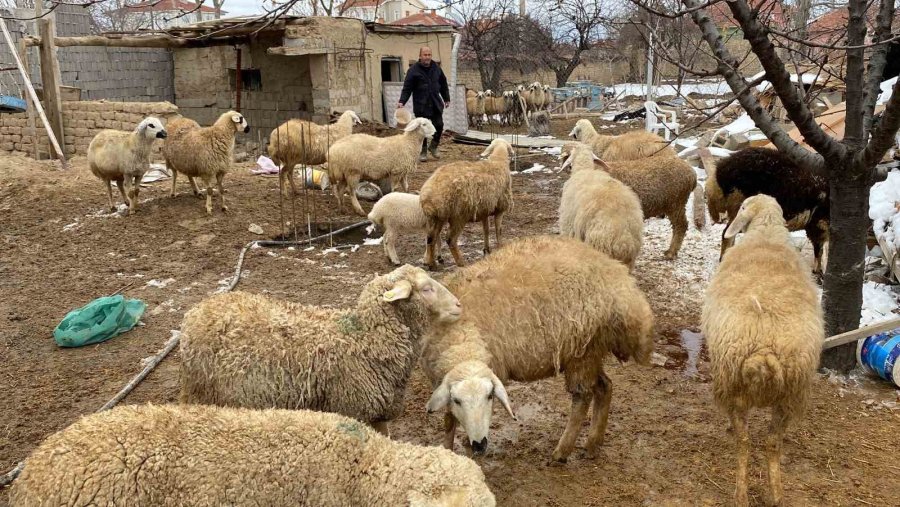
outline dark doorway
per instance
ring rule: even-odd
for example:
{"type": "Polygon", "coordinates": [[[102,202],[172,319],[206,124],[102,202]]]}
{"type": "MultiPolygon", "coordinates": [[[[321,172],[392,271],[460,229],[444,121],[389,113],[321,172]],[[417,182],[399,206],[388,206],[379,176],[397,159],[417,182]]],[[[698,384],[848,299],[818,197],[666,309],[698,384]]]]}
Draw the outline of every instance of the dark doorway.
{"type": "Polygon", "coordinates": [[[383,82],[397,82],[401,81],[400,68],[400,58],[392,57],[386,57],[381,59],[381,75],[383,82]]]}

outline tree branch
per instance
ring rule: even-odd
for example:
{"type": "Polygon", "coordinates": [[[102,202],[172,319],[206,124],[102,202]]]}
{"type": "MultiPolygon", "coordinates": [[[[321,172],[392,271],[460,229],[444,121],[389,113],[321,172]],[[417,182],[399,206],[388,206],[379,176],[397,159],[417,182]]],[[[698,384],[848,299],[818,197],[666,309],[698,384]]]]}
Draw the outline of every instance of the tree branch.
{"type": "Polygon", "coordinates": [[[840,159],[846,154],[846,148],[839,142],[824,132],[815,120],[812,113],[803,101],[798,89],[791,81],[785,65],[777,54],[774,46],[767,36],[768,30],[758,19],[756,13],[751,10],[746,0],[734,0],[727,3],[734,17],[740,25],[745,37],[764,69],[788,116],[802,135],[806,143],[827,159],[840,159]]]}
{"type": "MultiPolygon", "coordinates": [[[[863,99],[863,120],[864,138],[868,139],[868,134],[871,132],[877,98],[880,92],[880,84],[887,61],[888,45],[882,44],[873,50],[870,56],[863,99]]],[[[894,0],[881,0],[879,12],[876,18],[876,27],[873,42],[877,44],[887,40],[891,39],[891,27],[894,14],[894,0]]]]}
{"type": "MultiPolygon", "coordinates": [[[[773,143],[781,151],[794,162],[818,172],[824,171],[824,160],[821,155],[811,152],[798,144],[785,132],[765,110],[747,86],[747,82],[737,69],[736,61],[726,48],[719,33],[718,29],[709,16],[703,9],[693,9],[699,5],[699,0],[680,0],[688,9],[692,9],[691,16],[692,20],[701,30],[704,39],[710,47],[718,60],[717,68],[735,94],[738,101],[753,120],[756,125],[773,143]]],[[[790,85],[789,75],[786,79],[790,85]]]]}
{"type": "Polygon", "coordinates": [[[894,137],[900,127],[900,80],[899,78],[892,91],[892,95],[883,113],[879,124],[872,132],[871,139],[865,149],[861,151],[858,155],[866,167],[874,167],[881,159],[894,142],[894,137]]]}

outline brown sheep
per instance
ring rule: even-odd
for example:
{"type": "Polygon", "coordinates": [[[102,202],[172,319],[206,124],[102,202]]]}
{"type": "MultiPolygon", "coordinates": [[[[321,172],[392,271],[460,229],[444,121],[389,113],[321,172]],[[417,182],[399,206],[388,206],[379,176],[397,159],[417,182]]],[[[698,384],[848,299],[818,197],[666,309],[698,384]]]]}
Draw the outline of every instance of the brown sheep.
{"type": "Polygon", "coordinates": [[[753,408],[771,408],[772,416],[766,451],[772,505],[778,505],[783,498],[780,465],[785,428],[804,410],[813,376],[817,367],[824,337],[823,318],[816,287],[801,257],[791,243],[780,206],[774,198],[762,194],[746,199],[725,232],[725,238],[733,238],[738,232],[747,231],[741,243],[727,251],[707,290],[702,313],[702,328],[708,347],[712,370],[714,397],[717,405],[729,416],[737,441],[738,455],[735,502],[739,507],[748,506],[747,485],[749,450],[748,411],[753,408]]]}
{"type": "Polygon", "coordinates": [[[590,145],[597,156],[606,162],[616,161],[635,160],[653,156],[660,156],[673,157],[675,153],[665,140],[658,135],[642,130],[633,131],[617,136],[600,135],[588,119],[579,119],[569,135],[580,142],[590,145]]]}

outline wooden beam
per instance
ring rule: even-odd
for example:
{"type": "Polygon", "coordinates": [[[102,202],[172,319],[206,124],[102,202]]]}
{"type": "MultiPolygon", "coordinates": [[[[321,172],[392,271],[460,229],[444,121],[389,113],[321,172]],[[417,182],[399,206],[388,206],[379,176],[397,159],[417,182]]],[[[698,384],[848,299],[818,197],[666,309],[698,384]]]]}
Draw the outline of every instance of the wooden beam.
{"type": "MultiPolygon", "coordinates": [[[[11,51],[30,97],[33,105],[37,110],[43,122],[52,145],[62,163],[64,169],[66,166],[65,155],[56,138],[46,116],[29,77],[26,73],[17,51],[11,51]]],[[[12,40],[4,19],[0,17],[0,28],[7,43],[10,48],[14,47],[12,40]]],[[[38,142],[35,136],[34,143],[38,142]]]]}
{"type": "MultiPolygon", "coordinates": [[[[33,158],[38,161],[39,157],[39,143],[37,142],[37,138],[35,116],[35,102],[31,101],[31,105],[27,108],[28,120],[28,128],[31,136],[33,148],[33,158]]],[[[30,75],[30,68],[28,60],[28,54],[26,45],[24,39],[19,39],[19,58],[22,63],[22,70],[25,75],[30,75]]]]}
{"type": "Polygon", "coordinates": [[[889,320],[830,337],[825,339],[823,346],[823,350],[825,350],[842,345],[863,339],[870,336],[895,329],[900,328],[900,318],[894,318],[889,320]]]}
{"type": "MultiPolygon", "coordinates": [[[[243,36],[236,36],[202,39],[197,38],[187,39],[165,36],[128,36],[118,37],[96,36],[83,36],[79,37],[54,37],[55,47],[82,47],[86,46],[101,47],[164,48],[172,49],[179,48],[195,48],[226,45],[244,44],[248,42],[248,38],[243,36]]],[[[43,47],[43,36],[41,37],[25,37],[26,45],[43,47]]]]}
{"type": "MultiPolygon", "coordinates": [[[[64,128],[62,114],[62,107],[60,85],[61,80],[56,48],[51,44],[43,44],[40,48],[40,57],[41,75],[43,87],[43,94],[49,121],[60,147],[65,147],[64,128]]],[[[46,41],[53,41],[55,32],[55,21],[52,16],[37,20],[40,35],[46,41]]],[[[59,153],[60,159],[64,160],[64,156],[59,153]]]]}
{"type": "Polygon", "coordinates": [[[282,46],[280,47],[271,47],[267,49],[267,54],[271,55],[288,56],[299,56],[317,54],[327,54],[330,50],[325,47],[316,47],[312,48],[308,47],[290,47],[282,46]]]}

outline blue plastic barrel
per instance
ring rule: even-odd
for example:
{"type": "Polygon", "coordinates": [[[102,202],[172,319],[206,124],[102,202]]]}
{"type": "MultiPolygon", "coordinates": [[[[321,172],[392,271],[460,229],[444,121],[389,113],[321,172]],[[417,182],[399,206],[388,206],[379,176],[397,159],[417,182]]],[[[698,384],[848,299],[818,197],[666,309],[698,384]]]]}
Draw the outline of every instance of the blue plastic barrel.
{"type": "Polygon", "coordinates": [[[891,331],[874,335],[858,342],[857,351],[857,358],[860,365],[869,373],[880,377],[900,387],[900,328],[891,331]]]}

